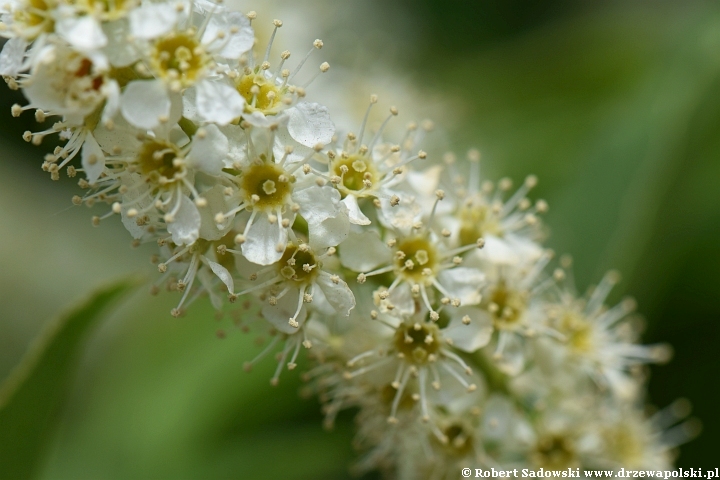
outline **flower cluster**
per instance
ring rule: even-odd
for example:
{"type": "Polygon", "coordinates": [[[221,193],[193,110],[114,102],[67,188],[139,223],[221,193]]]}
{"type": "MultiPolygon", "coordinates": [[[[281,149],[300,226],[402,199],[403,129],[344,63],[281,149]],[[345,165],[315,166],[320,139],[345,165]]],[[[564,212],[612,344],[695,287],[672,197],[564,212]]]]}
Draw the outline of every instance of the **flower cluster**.
{"type": "Polygon", "coordinates": [[[640,346],[631,299],[609,308],[604,302],[618,274],[610,273],[586,295],[576,293],[568,257],[555,262],[553,253],[542,246],[545,232],[539,217],[549,206],[527,197],[537,180],[531,175],[514,192],[511,180],[481,181],[479,152],[470,151],[464,163],[447,154],[442,165],[430,165],[421,145],[432,124],[410,124],[402,137],[388,141],[384,128],[399,112],[393,106],[378,131],[371,132],[366,121],[379,99],[374,94],[356,132],[337,132],[325,106],[303,100],[315,77],[329,70],[327,63],[306,67],[324,42],[315,39],[296,63],[288,49],[272,57],[274,36],[283,23],[276,19],[269,44],[258,47],[252,25],[256,15],[239,13],[211,0],[90,2],[59,0],[17,0],[3,6],[0,34],[8,39],[0,55],[0,72],[10,87],[22,89],[29,103],[12,107],[15,116],[32,109],[39,123],[55,117],[50,127],[24,135],[35,144],[55,133],[65,143],[46,155],[43,168],[56,181],[62,173],[78,178],[83,194],[72,197],[75,205],[107,205],[93,223],[118,215],[136,243],[157,242],[159,281],[180,293],[174,316],[179,316],[196,299],[206,294],[219,311],[245,296],[261,302],[260,322],[273,333],[273,340],[247,368],[270,352],[277,352],[276,384],[284,367],[294,369],[302,349],[309,351],[308,390],[323,399],[328,427],[342,408],[359,408],[358,444],[367,451],[357,468],[382,469],[399,478],[453,478],[462,466],[527,465],[554,469],[584,467],[666,468],[673,447],[692,435],[690,423],[667,429],[686,414],[683,402],[646,420],[642,412],[643,364],[665,361],[670,356],[667,346],[640,346]]]}

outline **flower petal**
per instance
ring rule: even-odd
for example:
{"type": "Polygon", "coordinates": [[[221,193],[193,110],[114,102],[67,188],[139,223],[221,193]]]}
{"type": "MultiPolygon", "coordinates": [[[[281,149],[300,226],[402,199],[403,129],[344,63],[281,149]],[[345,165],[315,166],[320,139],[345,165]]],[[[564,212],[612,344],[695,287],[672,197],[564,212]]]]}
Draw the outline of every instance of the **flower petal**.
{"type": "Polygon", "coordinates": [[[278,222],[271,224],[264,213],[259,213],[256,217],[254,222],[248,232],[246,242],[242,244],[241,250],[246,259],[254,263],[261,265],[270,265],[278,261],[282,257],[284,249],[277,248],[279,246],[287,244],[288,233],[286,228],[282,228],[278,222]]]}
{"type": "Polygon", "coordinates": [[[216,125],[209,124],[199,128],[193,139],[192,146],[187,158],[188,165],[201,171],[214,176],[220,175],[225,165],[225,161],[228,154],[229,145],[227,137],[222,133],[216,125]]]}
{"type": "Polygon", "coordinates": [[[25,53],[28,43],[23,39],[19,37],[15,37],[8,40],[3,47],[2,51],[0,54],[0,75],[2,75],[14,77],[18,75],[23,68],[23,61],[25,57],[25,53]]]}
{"type": "Polygon", "coordinates": [[[373,231],[364,231],[360,233],[351,232],[348,237],[339,248],[339,256],[342,265],[356,272],[367,272],[372,270],[383,264],[389,263],[391,258],[391,250],[379,237],[377,233],[373,231]]]}
{"type": "Polygon", "coordinates": [[[358,225],[369,225],[371,222],[367,216],[362,212],[358,204],[357,198],[354,195],[348,194],[342,201],[348,209],[348,215],[351,223],[358,225]]]}
{"type": "Polygon", "coordinates": [[[168,118],[171,110],[171,101],[164,83],[160,80],[140,80],[130,82],[127,86],[121,98],[121,112],[128,122],[140,128],[147,129],[151,129],[159,125],[162,117],[168,118]]]}
{"type": "Polygon", "coordinates": [[[105,157],[103,152],[98,143],[93,136],[92,133],[88,133],[85,137],[81,153],[81,161],[87,180],[90,184],[94,184],[103,172],[105,167],[105,157]]]}
{"type": "Polygon", "coordinates": [[[475,268],[463,267],[457,267],[451,269],[443,270],[438,276],[439,283],[443,286],[445,290],[455,298],[459,298],[462,304],[467,305],[474,305],[479,303],[481,299],[480,290],[484,282],[485,278],[484,274],[475,268]]]}
{"type": "Polygon", "coordinates": [[[355,307],[356,303],[354,296],[347,283],[338,277],[331,275],[326,272],[321,272],[316,279],[315,282],[322,291],[329,304],[341,315],[348,316],[351,310],[355,307]]]}
{"type": "Polygon", "coordinates": [[[171,31],[175,25],[178,19],[178,12],[174,4],[168,3],[146,3],[137,8],[132,10],[129,15],[131,35],[144,39],[151,39],[159,37],[171,31]]]}
{"type": "Polygon", "coordinates": [[[107,38],[104,33],[99,22],[91,15],[77,17],[74,8],[67,6],[61,6],[58,9],[55,25],[55,31],[76,49],[83,51],[95,50],[104,47],[107,43],[107,38]]]}
{"type": "Polygon", "coordinates": [[[335,132],[335,127],[330,118],[327,108],[317,103],[300,103],[284,112],[289,116],[288,127],[288,131],[292,138],[301,144],[307,147],[314,147],[319,144],[324,145],[330,143],[335,132]]]}
{"type": "Polygon", "coordinates": [[[210,260],[206,259],[207,263],[210,267],[214,274],[225,284],[227,288],[229,293],[234,293],[234,282],[232,276],[226,268],[219,264],[210,260]]]}
{"type": "Polygon", "coordinates": [[[493,322],[488,313],[481,309],[470,307],[461,307],[450,310],[451,316],[451,320],[449,324],[443,331],[443,336],[452,340],[453,346],[466,352],[471,353],[488,344],[493,332],[493,322]],[[469,324],[463,323],[463,318],[471,320],[469,324]]]}
{"type": "Polygon", "coordinates": [[[212,241],[220,239],[231,230],[234,223],[230,220],[219,226],[215,221],[215,215],[218,213],[224,213],[229,210],[224,192],[225,187],[218,184],[201,194],[208,204],[199,208],[201,219],[201,223],[199,231],[200,238],[212,241]]]}
{"type": "Polygon", "coordinates": [[[197,84],[196,91],[196,106],[198,115],[205,121],[216,123],[219,125],[227,125],[233,120],[240,117],[244,110],[245,100],[236,89],[220,81],[204,80],[197,84]]]}
{"type": "Polygon", "coordinates": [[[191,244],[197,240],[199,236],[199,229],[201,222],[200,214],[194,202],[184,195],[180,199],[181,204],[172,222],[167,223],[167,230],[172,236],[172,241],[177,245],[187,245],[191,244]]]}
{"type": "MultiPolygon", "coordinates": [[[[272,306],[265,303],[261,311],[263,317],[267,320],[278,330],[283,333],[292,334],[298,332],[299,328],[293,327],[289,325],[289,319],[294,316],[298,305],[298,300],[299,290],[296,295],[292,290],[278,300],[277,304],[272,306]]],[[[301,310],[296,318],[297,323],[302,327],[307,317],[307,309],[301,304],[301,310]]]]}
{"type": "Polygon", "coordinates": [[[251,49],[254,43],[255,36],[249,20],[246,15],[239,12],[221,12],[212,16],[206,28],[201,41],[211,50],[216,54],[227,59],[239,59],[243,54],[251,49]]]}

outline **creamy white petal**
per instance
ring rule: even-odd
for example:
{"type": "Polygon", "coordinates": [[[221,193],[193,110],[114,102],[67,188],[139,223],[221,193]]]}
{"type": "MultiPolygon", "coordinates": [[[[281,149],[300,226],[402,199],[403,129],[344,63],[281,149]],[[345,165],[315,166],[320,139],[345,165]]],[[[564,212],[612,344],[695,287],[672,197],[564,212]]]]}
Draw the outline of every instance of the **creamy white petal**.
{"type": "Polygon", "coordinates": [[[415,313],[416,307],[415,299],[410,286],[407,282],[403,282],[393,290],[388,298],[389,303],[395,307],[392,311],[393,315],[410,315],[415,313]]]}
{"type": "Polygon", "coordinates": [[[453,298],[459,298],[464,305],[471,305],[478,304],[481,299],[480,291],[485,279],[485,275],[480,271],[474,268],[466,267],[458,267],[450,269],[444,270],[438,275],[438,281],[453,298]]]}
{"type": "Polygon", "coordinates": [[[333,277],[328,272],[321,272],[317,277],[315,282],[322,291],[327,301],[332,305],[336,312],[347,317],[350,312],[355,306],[356,302],[353,294],[346,282],[338,277],[335,278],[336,282],[333,281],[333,277]]]}
{"type": "Polygon", "coordinates": [[[319,144],[325,145],[331,141],[335,131],[335,127],[330,118],[327,108],[317,103],[300,103],[284,112],[289,117],[287,129],[291,137],[306,147],[314,147],[319,144]]]}
{"type": "Polygon", "coordinates": [[[259,213],[256,217],[254,222],[248,232],[246,242],[242,244],[241,250],[246,259],[254,263],[261,265],[270,265],[280,260],[285,248],[280,249],[278,246],[286,246],[288,236],[287,229],[281,227],[278,222],[271,224],[265,214],[259,213]]]}
{"type": "Polygon", "coordinates": [[[317,224],[329,218],[337,216],[340,211],[340,195],[338,191],[332,187],[326,186],[322,187],[314,185],[298,191],[293,192],[293,200],[300,205],[300,213],[303,217],[309,223],[317,224]]]}
{"type": "Polygon", "coordinates": [[[23,39],[19,37],[15,37],[8,40],[3,47],[2,51],[0,54],[0,75],[12,76],[13,77],[18,75],[23,68],[23,62],[25,57],[25,53],[28,43],[23,39]]]}
{"type": "Polygon", "coordinates": [[[501,331],[499,336],[505,336],[502,354],[496,361],[498,367],[502,372],[512,376],[518,375],[522,370],[525,364],[523,338],[519,335],[509,331],[501,331]]]}
{"type": "Polygon", "coordinates": [[[238,59],[246,52],[252,48],[255,38],[254,33],[249,20],[245,14],[238,12],[221,12],[213,15],[210,20],[206,28],[202,38],[202,43],[208,46],[215,54],[228,59],[238,59]]]}
{"type": "Polygon", "coordinates": [[[94,184],[103,172],[105,167],[105,157],[103,152],[99,145],[91,133],[86,134],[81,153],[81,161],[87,180],[90,184],[94,184]]]}
{"type": "Polygon", "coordinates": [[[207,262],[214,274],[225,284],[227,288],[229,293],[234,293],[234,282],[232,276],[226,268],[219,264],[210,260],[206,259],[207,262]]]}
{"type": "Polygon", "coordinates": [[[167,230],[172,236],[172,241],[177,245],[189,245],[196,241],[199,237],[199,230],[201,222],[200,214],[194,202],[184,195],[181,198],[181,204],[179,209],[175,215],[174,221],[167,224],[167,230]]]}
{"type": "Polygon", "coordinates": [[[357,272],[368,272],[376,268],[381,265],[389,263],[391,259],[391,249],[382,241],[377,233],[373,231],[364,231],[361,233],[351,232],[348,237],[339,248],[339,254],[340,260],[343,266],[357,272]]]}
{"type": "Polygon", "coordinates": [[[319,249],[338,246],[346,239],[350,228],[350,223],[346,213],[342,212],[338,216],[329,218],[322,222],[317,224],[309,224],[309,243],[312,248],[319,249]]]}
{"type": "Polygon", "coordinates": [[[225,164],[225,159],[227,158],[229,146],[227,137],[222,133],[216,125],[209,124],[199,128],[193,139],[191,149],[188,155],[187,160],[188,165],[193,168],[214,176],[220,175],[225,164]]]}
{"type": "Polygon", "coordinates": [[[453,342],[453,346],[466,352],[471,353],[488,344],[491,338],[493,331],[493,322],[488,313],[481,309],[469,307],[460,307],[450,310],[451,320],[449,324],[443,331],[443,337],[450,338],[453,342]],[[462,319],[467,316],[471,322],[468,324],[463,323],[462,319]]]}
{"type": "Polygon", "coordinates": [[[102,123],[97,126],[93,133],[96,140],[104,152],[111,154],[117,154],[118,150],[122,155],[131,155],[139,151],[142,144],[137,137],[139,130],[135,127],[131,125],[122,117],[117,117],[114,121],[113,129],[109,129],[102,123]]]}
{"type": "Polygon", "coordinates": [[[206,200],[207,204],[202,207],[198,207],[201,218],[201,223],[199,231],[199,237],[203,239],[212,241],[220,239],[232,229],[233,223],[231,218],[218,228],[218,224],[214,221],[217,213],[226,213],[230,208],[227,204],[226,196],[224,194],[225,187],[219,184],[206,191],[202,192],[201,196],[206,200]]]}
{"type": "Polygon", "coordinates": [[[225,161],[224,168],[233,168],[235,163],[240,164],[246,164],[249,160],[247,157],[248,150],[247,137],[244,130],[240,126],[234,125],[229,125],[220,127],[221,132],[229,139],[229,149],[228,156],[225,161]]]}
{"type": "MultiPolygon", "coordinates": [[[[300,144],[292,138],[285,127],[282,126],[275,131],[275,141],[273,147],[273,153],[276,158],[282,158],[285,153],[285,149],[289,146],[293,148],[293,152],[287,156],[287,162],[289,163],[298,162],[310,157],[315,153],[314,149],[300,144]]],[[[283,116],[286,120],[288,118],[283,116]]]]}
{"type": "Polygon", "coordinates": [[[477,253],[480,257],[496,264],[507,265],[516,265],[519,261],[519,257],[517,253],[505,240],[494,235],[487,234],[483,236],[485,243],[484,247],[477,253]]]}
{"type": "Polygon", "coordinates": [[[324,248],[338,245],[347,237],[350,225],[346,207],[340,201],[340,195],[337,190],[329,186],[321,187],[315,185],[295,192],[292,199],[300,205],[300,213],[309,225],[309,242],[313,248],[324,248]]]}
{"type": "Polygon", "coordinates": [[[262,113],[258,111],[255,111],[251,113],[247,113],[243,114],[243,120],[247,121],[251,125],[257,127],[266,128],[279,123],[278,120],[280,119],[276,116],[266,116],[262,113]]]}
{"type": "Polygon", "coordinates": [[[441,174],[443,170],[442,166],[437,165],[420,172],[411,170],[407,174],[407,181],[414,191],[431,198],[434,203],[435,198],[434,193],[438,187],[441,174]]]}
{"type": "MultiPolygon", "coordinates": [[[[285,295],[273,306],[265,303],[262,309],[262,316],[267,320],[278,330],[283,333],[289,334],[293,334],[299,331],[299,328],[293,327],[289,325],[289,319],[294,316],[297,308],[299,291],[292,290],[285,295]]],[[[303,325],[307,317],[307,310],[304,305],[296,319],[300,327],[303,325]]]]}
{"type": "Polygon", "coordinates": [[[367,216],[362,212],[359,206],[357,198],[353,195],[347,195],[342,201],[348,209],[348,213],[351,223],[358,225],[369,225],[371,222],[367,216]]]}
{"type": "Polygon", "coordinates": [[[244,110],[245,100],[236,89],[221,81],[215,81],[206,79],[198,83],[196,87],[196,106],[198,115],[205,121],[216,123],[219,125],[227,125],[233,120],[240,117],[244,110]]]}
{"type": "Polygon", "coordinates": [[[178,18],[178,12],[174,4],[170,3],[146,3],[137,8],[133,9],[129,15],[131,35],[144,39],[151,39],[159,37],[171,31],[177,22],[178,18]]]}
{"type": "Polygon", "coordinates": [[[119,84],[114,80],[109,80],[104,83],[102,88],[106,99],[105,107],[103,109],[101,121],[104,123],[112,119],[116,114],[120,107],[120,96],[121,94],[119,84]]]}
{"type": "Polygon", "coordinates": [[[124,67],[129,66],[136,62],[140,57],[140,49],[136,48],[135,43],[126,41],[130,31],[130,27],[127,19],[121,19],[116,21],[106,22],[102,25],[103,31],[108,39],[108,43],[102,50],[103,54],[107,57],[111,65],[118,67],[124,67]]]}
{"type": "Polygon", "coordinates": [[[159,125],[161,117],[169,117],[171,108],[171,102],[165,84],[160,80],[140,80],[130,82],[127,86],[121,98],[121,112],[128,122],[138,127],[146,129],[151,129],[159,125]]]}
{"type": "Polygon", "coordinates": [[[107,43],[107,39],[99,23],[94,17],[89,15],[83,16],[77,16],[74,8],[67,6],[61,6],[58,10],[55,25],[56,32],[75,48],[82,51],[87,51],[103,48],[107,43]]]}

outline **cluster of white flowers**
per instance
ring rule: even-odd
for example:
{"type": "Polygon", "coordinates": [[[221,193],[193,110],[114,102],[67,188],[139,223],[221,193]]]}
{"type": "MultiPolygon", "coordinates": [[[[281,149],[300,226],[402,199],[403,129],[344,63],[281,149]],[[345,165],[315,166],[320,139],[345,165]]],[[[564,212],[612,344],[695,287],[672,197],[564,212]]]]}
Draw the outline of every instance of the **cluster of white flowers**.
{"type": "Polygon", "coordinates": [[[472,150],[464,163],[447,154],[441,165],[432,165],[420,147],[431,123],[411,124],[396,142],[385,140],[385,125],[399,113],[394,106],[377,132],[366,128],[368,114],[378,100],[374,94],[357,132],[337,133],[325,106],[304,101],[306,89],[329,65],[305,66],[324,43],[316,39],[292,67],[290,50],[271,58],[278,19],[268,45],[257,46],[252,26],[256,14],[236,12],[210,0],[134,1],[12,0],[1,7],[0,34],[8,39],[0,55],[0,71],[11,88],[21,88],[30,103],[12,107],[15,116],[32,109],[39,123],[56,116],[50,128],[25,134],[25,139],[39,145],[44,137],[56,133],[65,143],[46,155],[43,167],[56,181],[64,170],[84,191],[72,203],[109,205],[93,223],[118,215],[136,243],[157,242],[160,280],[181,294],[173,315],[179,316],[194,299],[207,294],[218,310],[246,295],[261,301],[260,320],[274,338],[254,362],[269,353],[277,353],[276,383],[284,367],[293,369],[303,347],[314,366],[306,374],[308,390],[321,396],[329,426],[342,408],[359,408],[358,444],[367,451],[357,468],[385,470],[398,478],[455,478],[461,466],[501,466],[666,468],[674,446],[691,436],[691,423],[669,428],[686,414],[683,402],[647,420],[642,411],[645,363],[668,360],[668,347],[638,345],[631,299],[608,309],[604,302],[618,275],[610,273],[585,296],[576,294],[568,257],[554,263],[553,254],[541,245],[544,235],[538,215],[548,210],[546,202],[527,199],[536,179],[530,175],[514,193],[511,181],[481,182],[478,153],[472,150]]]}

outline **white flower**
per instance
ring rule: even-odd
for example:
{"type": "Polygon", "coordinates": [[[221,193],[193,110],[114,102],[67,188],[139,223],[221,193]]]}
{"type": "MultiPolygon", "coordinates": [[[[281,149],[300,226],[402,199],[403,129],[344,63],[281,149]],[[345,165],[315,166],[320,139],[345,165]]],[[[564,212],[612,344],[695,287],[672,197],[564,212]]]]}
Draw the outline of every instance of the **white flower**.
{"type": "Polygon", "coordinates": [[[350,380],[365,376],[378,369],[392,372],[394,376],[390,384],[394,390],[388,417],[390,423],[398,423],[398,411],[407,388],[411,385],[417,386],[412,391],[417,392],[420,405],[420,412],[424,421],[430,420],[433,407],[429,393],[429,386],[438,391],[442,389],[441,371],[464,387],[468,393],[477,390],[477,384],[472,381],[472,368],[448,346],[443,332],[434,321],[430,321],[426,310],[420,307],[418,313],[405,316],[401,319],[391,315],[374,312],[373,317],[388,327],[385,334],[378,338],[375,348],[360,353],[347,361],[347,365],[351,370],[345,373],[344,378],[350,380]],[[466,380],[466,375],[471,381],[466,380]]]}
{"type": "Polygon", "coordinates": [[[251,275],[251,280],[258,283],[232,296],[239,296],[253,292],[260,294],[269,301],[269,305],[263,308],[264,317],[279,330],[286,333],[292,333],[301,326],[307,314],[304,308],[304,304],[315,304],[319,303],[329,305],[331,311],[346,317],[355,306],[355,298],[348,286],[338,275],[327,271],[325,264],[335,252],[334,248],[327,249],[323,254],[318,254],[310,245],[294,240],[288,243],[277,263],[251,275]]]}
{"type": "Polygon", "coordinates": [[[462,262],[461,254],[483,245],[480,239],[470,245],[453,249],[446,246],[439,235],[429,228],[425,228],[421,222],[416,222],[409,232],[405,233],[388,229],[386,245],[382,245],[370,237],[368,246],[375,254],[367,260],[364,248],[358,248],[363,238],[352,238],[356,234],[351,231],[351,239],[345,245],[340,246],[342,263],[348,268],[373,265],[373,270],[360,273],[357,280],[362,283],[372,276],[391,273],[394,278],[383,294],[385,299],[389,297],[390,303],[395,303],[392,294],[401,285],[407,286],[414,297],[420,298],[435,321],[439,318],[434,306],[438,303],[445,305],[451,304],[456,307],[462,304],[477,304],[480,300],[479,292],[485,276],[480,270],[474,268],[458,267],[462,262]],[[435,290],[443,296],[439,299],[434,298],[435,290]],[[387,262],[388,256],[392,261],[387,262]]]}
{"type": "Polygon", "coordinates": [[[302,172],[309,171],[304,161],[292,162],[288,160],[292,148],[287,148],[281,159],[274,155],[272,131],[264,132],[250,127],[249,131],[258,133],[252,140],[246,139],[249,156],[233,164],[236,175],[226,174],[237,189],[234,195],[239,205],[218,218],[218,223],[222,224],[244,210],[251,212],[241,236],[242,253],[249,261],[261,265],[270,265],[281,259],[288,240],[288,233],[299,212],[308,223],[311,245],[315,248],[335,246],[345,238],[349,229],[349,222],[346,211],[335,189],[316,185],[311,176],[302,172]]]}
{"type": "Polygon", "coordinates": [[[172,98],[171,92],[177,93],[189,87],[197,87],[197,112],[203,120],[225,125],[242,113],[244,100],[225,78],[214,73],[214,67],[218,61],[237,60],[252,47],[254,36],[248,18],[239,12],[229,12],[219,5],[203,15],[204,24],[194,25],[192,12],[179,11],[175,2],[161,3],[148,3],[131,13],[129,27],[130,31],[138,40],[139,57],[149,67],[144,70],[151,79],[134,80],[128,84],[122,98],[122,113],[129,122],[141,128],[154,128],[165,120],[170,114],[172,98]]]}
{"type": "Polygon", "coordinates": [[[512,182],[506,178],[499,181],[496,189],[493,183],[487,181],[481,184],[479,170],[480,157],[477,151],[471,150],[468,155],[470,170],[467,178],[456,171],[454,157],[450,155],[446,157],[451,175],[451,186],[448,198],[454,215],[442,215],[442,221],[461,245],[479,237],[485,238],[485,248],[476,255],[495,263],[517,264],[540,256],[542,248],[537,242],[544,236],[538,215],[546,212],[548,208],[546,201],[539,200],[533,205],[526,196],[537,183],[536,177],[528,176],[518,190],[508,199],[503,199],[504,194],[512,188],[512,182]]]}
{"type": "Polygon", "coordinates": [[[639,384],[630,372],[633,366],[646,363],[664,362],[670,359],[671,352],[669,346],[661,344],[644,346],[637,344],[637,332],[629,316],[634,311],[635,301],[628,299],[609,309],[603,303],[612,287],[618,280],[618,273],[609,272],[591,294],[580,298],[576,295],[574,285],[567,283],[566,287],[557,291],[557,301],[548,306],[548,313],[553,325],[566,339],[565,348],[553,348],[558,368],[574,370],[598,383],[600,387],[608,387],[617,396],[629,399],[637,398],[639,384]]]}
{"type": "MultiPolygon", "coordinates": [[[[85,55],[60,44],[50,44],[41,49],[34,57],[31,75],[20,84],[31,103],[23,109],[35,108],[43,110],[53,115],[62,115],[69,126],[80,125],[107,100],[108,108],[115,104],[119,90],[115,81],[108,76],[107,71],[108,66],[107,61],[103,55],[96,53],[85,55]]],[[[103,115],[107,118],[115,112],[108,112],[103,115]]]]}

